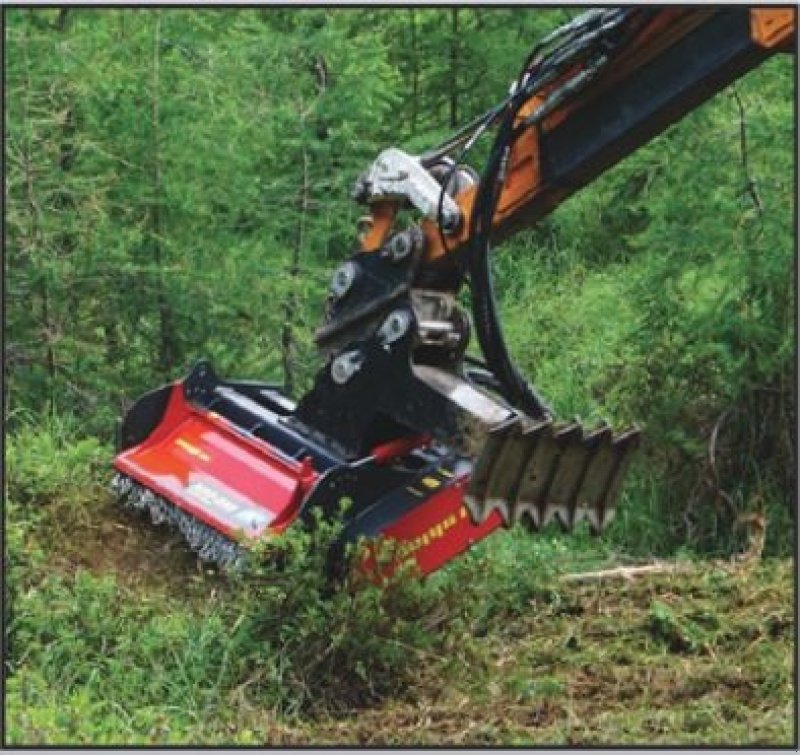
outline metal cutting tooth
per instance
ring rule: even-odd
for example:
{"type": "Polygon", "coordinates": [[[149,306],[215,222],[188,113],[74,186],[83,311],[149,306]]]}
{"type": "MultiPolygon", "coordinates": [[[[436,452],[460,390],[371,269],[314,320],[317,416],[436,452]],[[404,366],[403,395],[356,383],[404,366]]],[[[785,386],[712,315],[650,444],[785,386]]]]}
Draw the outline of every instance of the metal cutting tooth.
{"type": "Polygon", "coordinates": [[[611,436],[611,430],[607,427],[600,427],[577,438],[566,447],[561,457],[556,477],[548,494],[556,507],[556,515],[564,531],[571,531],[577,522],[587,514],[587,507],[581,504],[578,495],[587,472],[603,439],[611,436]]]}
{"type": "Polygon", "coordinates": [[[488,507],[487,494],[488,488],[493,469],[497,461],[501,458],[507,437],[520,423],[519,417],[515,415],[491,429],[488,434],[478,457],[475,462],[468,490],[464,497],[464,502],[474,522],[480,525],[489,515],[492,509],[488,507]]]}
{"type": "Polygon", "coordinates": [[[547,491],[561,451],[559,444],[554,435],[564,429],[563,425],[558,427],[548,426],[535,446],[532,455],[526,465],[519,484],[518,493],[519,502],[517,510],[519,516],[528,515],[535,529],[539,529],[548,523],[554,511],[548,511],[545,505],[547,491]]]}
{"type": "MultiPolygon", "coordinates": [[[[577,523],[583,519],[587,519],[591,522],[597,520],[596,507],[592,506],[587,498],[580,495],[586,489],[585,485],[588,478],[593,469],[599,469],[598,458],[605,444],[609,443],[613,435],[611,428],[605,424],[587,433],[583,438],[580,447],[580,452],[573,452],[573,461],[576,465],[575,475],[571,489],[568,519],[561,521],[562,526],[568,530],[572,530],[577,523]]],[[[603,463],[601,458],[599,464],[603,463]]]]}
{"type": "Polygon", "coordinates": [[[607,482],[605,492],[599,509],[598,524],[598,533],[611,521],[615,513],[615,506],[621,486],[633,457],[633,451],[638,447],[641,437],[641,431],[636,426],[616,436],[612,443],[612,450],[615,456],[615,461],[607,482]]]}
{"type": "Polygon", "coordinates": [[[504,523],[508,525],[512,520],[511,511],[522,472],[529,456],[532,439],[531,431],[532,425],[531,420],[523,419],[505,435],[502,448],[498,454],[491,470],[486,489],[485,511],[499,510],[504,523]]]}
{"type": "MultiPolygon", "coordinates": [[[[526,507],[520,496],[528,465],[542,439],[552,434],[552,420],[538,421],[528,420],[522,423],[521,432],[512,436],[507,443],[506,452],[509,458],[504,466],[508,473],[504,476],[498,475],[492,482],[493,495],[506,499],[507,517],[505,521],[508,526],[518,523],[524,516],[529,515],[526,507]]],[[[538,510],[533,514],[538,518],[538,510]]]]}
{"type": "Polygon", "coordinates": [[[570,520],[569,503],[571,496],[571,488],[574,484],[575,456],[581,454],[580,443],[582,436],[582,429],[580,423],[570,423],[555,430],[553,434],[555,449],[546,482],[543,488],[540,506],[544,506],[543,522],[548,523],[555,519],[566,524],[570,520]]]}
{"type": "Polygon", "coordinates": [[[547,460],[542,458],[541,449],[547,447],[552,438],[553,425],[551,421],[538,423],[528,430],[526,448],[527,454],[522,464],[516,486],[514,503],[511,509],[511,524],[518,524],[525,520],[529,521],[536,531],[542,526],[541,513],[537,500],[532,495],[537,482],[542,476],[547,474],[547,460]],[[534,462],[538,455],[538,461],[534,462]]]}
{"type": "Polygon", "coordinates": [[[588,464],[576,497],[578,506],[584,511],[584,517],[588,520],[591,530],[596,533],[600,533],[607,522],[603,505],[610,477],[613,471],[616,461],[616,454],[613,444],[613,437],[607,434],[600,439],[588,464]]]}

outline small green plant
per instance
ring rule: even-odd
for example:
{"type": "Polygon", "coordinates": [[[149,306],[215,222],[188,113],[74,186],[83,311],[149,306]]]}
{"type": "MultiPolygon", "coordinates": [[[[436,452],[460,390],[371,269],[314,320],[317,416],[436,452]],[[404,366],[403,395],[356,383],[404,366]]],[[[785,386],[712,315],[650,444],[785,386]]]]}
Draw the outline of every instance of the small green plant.
{"type": "Polygon", "coordinates": [[[58,539],[56,533],[72,529],[71,537],[87,522],[87,512],[94,509],[103,496],[102,484],[103,470],[108,461],[108,450],[94,438],[78,438],[75,428],[69,420],[52,417],[40,424],[25,421],[6,439],[6,474],[4,484],[4,511],[6,536],[4,558],[4,592],[7,609],[4,631],[9,652],[5,660],[6,669],[10,671],[19,652],[27,642],[15,637],[17,608],[25,603],[20,598],[21,593],[32,588],[51,551],[50,545],[58,539]]]}
{"type": "Polygon", "coordinates": [[[109,465],[110,449],[94,437],[81,437],[76,424],[68,417],[51,416],[41,421],[24,423],[7,439],[5,497],[32,509],[47,506],[60,506],[67,502],[73,509],[77,501],[84,501],[91,497],[97,497],[103,486],[103,476],[109,465]]]}
{"type": "Polygon", "coordinates": [[[341,584],[332,585],[326,570],[329,549],[341,532],[339,524],[318,519],[312,529],[295,527],[280,537],[281,568],[277,569],[268,563],[256,566],[238,580],[234,602],[238,614],[237,638],[251,662],[244,681],[258,700],[287,713],[312,712],[339,712],[375,703],[389,695],[402,696],[404,690],[416,677],[428,651],[441,640],[435,626],[424,619],[444,606],[443,591],[421,583],[412,571],[401,569],[377,585],[358,572],[360,557],[358,545],[347,550],[354,568],[341,584]]]}
{"type": "Polygon", "coordinates": [[[654,599],[651,605],[648,620],[649,631],[654,638],[665,645],[670,652],[681,653],[698,653],[707,646],[708,636],[707,626],[716,630],[716,617],[706,613],[696,612],[694,621],[687,616],[678,616],[668,604],[654,599]]]}

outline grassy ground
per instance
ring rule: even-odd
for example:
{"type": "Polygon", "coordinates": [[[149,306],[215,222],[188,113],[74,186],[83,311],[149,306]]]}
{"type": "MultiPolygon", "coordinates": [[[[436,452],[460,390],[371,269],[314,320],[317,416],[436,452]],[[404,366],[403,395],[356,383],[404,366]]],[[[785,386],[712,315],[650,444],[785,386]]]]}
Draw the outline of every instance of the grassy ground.
{"type": "MultiPolygon", "coordinates": [[[[327,605],[303,572],[290,572],[286,580],[244,587],[200,569],[175,537],[115,508],[105,493],[88,479],[68,477],[66,469],[91,468],[106,452],[88,445],[72,455],[61,471],[11,458],[7,553],[12,602],[9,664],[6,697],[6,744],[533,745],[790,745],[794,740],[794,564],[791,560],[682,561],[678,572],[584,581],[566,579],[565,574],[610,567],[626,560],[607,545],[584,536],[568,540],[554,533],[534,538],[515,531],[498,535],[423,585],[401,586],[386,598],[341,596],[327,605]],[[46,491],[29,480],[61,474],[61,487],[46,491]]],[[[25,459],[36,450],[30,440],[25,459]]]]}
{"type": "Polygon", "coordinates": [[[484,668],[473,677],[469,669],[460,669],[444,685],[435,676],[420,685],[419,699],[412,703],[390,704],[348,720],[323,722],[289,739],[296,743],[304,737],[330,743],[487,745],[602,744],[788,745],[792,740],[794,707],[792,691],[793,653],[792,565],[786,561],[760,564],[754,571],[698,563],[689,575],[640,577],[629,583],[616,581],[577,586],[561,583],[531,602],[530,610],[512,618],[485,638],[484,668]]]}

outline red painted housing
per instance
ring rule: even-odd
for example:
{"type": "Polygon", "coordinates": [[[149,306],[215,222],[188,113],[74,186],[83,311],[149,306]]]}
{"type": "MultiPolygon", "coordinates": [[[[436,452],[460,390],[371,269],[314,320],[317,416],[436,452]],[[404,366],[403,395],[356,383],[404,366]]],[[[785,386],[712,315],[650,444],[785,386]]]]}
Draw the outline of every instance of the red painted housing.
{"type": "MultiPolygon", "coordinates": [[[[385,528],[382,534],[396,543],[392,551],[395,560],[388,570],[390,574],[398,565],[410,560],[414,561],[420,573],[430,574],[463,552],[501,526],[502,520],[498,510],[493,511],[482,524],[474,524],[463,502],[464,493],[468,482],[468,476],[464,476],[423,501],[419,505],[385,528]]],[[[374,560],[367,559],[368,568],[375,569],[374,560]]]]}
{"type": "MultiPolygon", "coordinates": [[[[303,503],[319,478],[310,460],[296,461],[269,444],[240,432],[234,424],[216,413],[198,407],[185,400],[182,383],[172,385],[164,416],[156,428],[143,442],[120,453],[114,461],[115,468],[231,539],[256,538],[266,532],[281,533],[294,521],[303,503]]],[[[502,520],[496,511],[479,526],[473,523],[462,502],[469,475],[462,475],[443,486],[387,524],[380,534],[394,541],[395,563],[413,560],[422,574],[431,573],[500,526],[502,520]]],[[[407,453],[428,439],[402,439],[376,449],[373,456],[378,463],[386,463],[393,457],[407,453]]],[[[368,570],[376,567],[369,558],[365,564],[368,570]]]]}
{"type": "Polygon", "coordinates": [[[255,538],[268,529],[279,533],[293,521],[302,502],[318,477],[309,461],[298,462],[268,444],[242,434],[226,419],[212,412],[197,408],[184,399],[181,383],[173,386],[165,413],[159,425],[144,442],[119,454],[113,463],[116,468],[215,529],[233,538],[243,535],[255,538]]]}

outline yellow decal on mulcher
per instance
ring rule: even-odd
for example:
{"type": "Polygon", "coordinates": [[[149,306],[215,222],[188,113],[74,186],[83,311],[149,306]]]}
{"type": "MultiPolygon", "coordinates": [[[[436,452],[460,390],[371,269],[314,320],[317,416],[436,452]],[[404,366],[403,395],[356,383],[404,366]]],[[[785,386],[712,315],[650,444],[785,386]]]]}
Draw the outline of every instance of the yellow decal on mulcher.
{"type": "Polygon", "coordinates": [[[191,455],[196,457],[206,462],[210,461],[210,456],[204,451],[183,438],[177,438],[174,443],[191,455]]]}
{"type": "Polygon", "coordinates": [[[444,536],[446,532],[456,524],[458,520],[457,514],[451,514],[430,527],[425,531],[411,540],[401,542],[398,547],[398,554],[401,558],[405,558],[444,536]]]}

